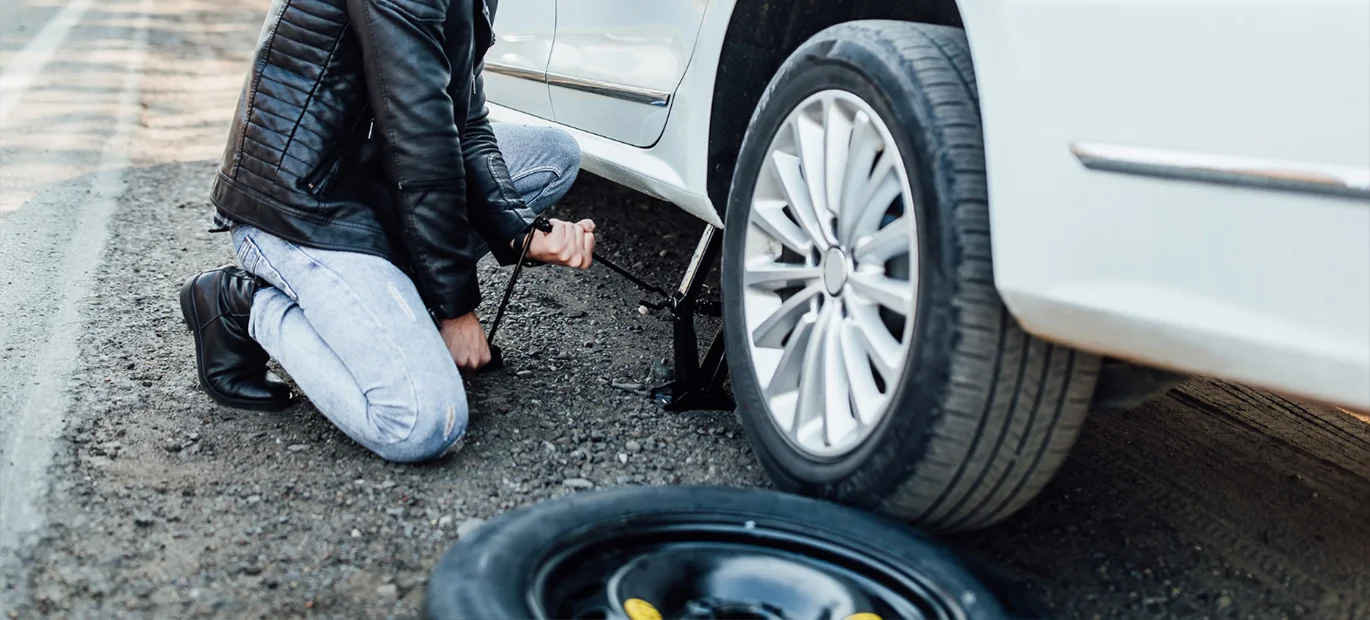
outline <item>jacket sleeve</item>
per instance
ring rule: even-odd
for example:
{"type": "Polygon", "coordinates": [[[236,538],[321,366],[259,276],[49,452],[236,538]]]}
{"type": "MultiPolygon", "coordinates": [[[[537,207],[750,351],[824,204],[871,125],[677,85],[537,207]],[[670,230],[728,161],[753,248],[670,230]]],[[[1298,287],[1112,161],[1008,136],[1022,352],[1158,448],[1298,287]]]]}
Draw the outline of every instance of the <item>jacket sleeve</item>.
{"type": "Polygon", "coordinates": [[[345,0],[362,53],[363,67],[377,132],[385,144],[383,164],[392,183],[400,234],[414,269],[415,286],[438,320],[459,317],[475,309],[480,303],[475,251],[479,241],[467,214],[467,188],[463,148],[448,87],[454,76],[444,45],[449,0],[345,0]]]}
{"type": "Polygon", "coordinates": [[[507,265],[517,261],[518,252],[509,245],[516,240],[521,241],[535,218],[535,214],[527,208],[520,194],[515,188],[490,124],[483,86],[483,61],[475,72],[470,91],[470,104],[463,145],[463,153],[467,183],[468,214],[475,229],[488,244],[493,255],[502,264],[507,265]]]}

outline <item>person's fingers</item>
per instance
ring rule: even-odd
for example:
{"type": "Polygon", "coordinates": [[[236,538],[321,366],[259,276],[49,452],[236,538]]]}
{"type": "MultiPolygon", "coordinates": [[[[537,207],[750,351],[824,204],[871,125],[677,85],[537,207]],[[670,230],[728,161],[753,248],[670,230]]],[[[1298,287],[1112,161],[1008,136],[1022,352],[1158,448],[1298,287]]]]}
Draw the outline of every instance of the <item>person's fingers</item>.
{"type": "Polygon", "coordinates": [[[577,240],[577,251],[579,259],[576,266],[578,268],[588,268],[590,256],[590,248],[592,233],[587,230],[582,226],[580,226],[581,233],[577,240]]]}
{"type": "Polygon", "coordinates": [[[561,227],[554,224],[550,231],[543,233],[544,241],[542,245],[542,248],[549,251],[555,248],[558,240],[561,234],[561,227]]]}
{"type": "Polygon", "coordinates": [[[533,255],[544,262],[588,270],[591,264],[595,242],[594,230],[596,226],[592,220],[586,219],[573,223],[550,218],[553,228],[552,233],[545,233],[545,239],[533,255]]]}
{"type": "Polygon", "coordinates": [[[565,265],[574,268],[579,268],[583,261],[582,238],[584,234],[584,229],[578,224],[571,226],[571,240],[568,246],[567,251],[568,257],[565,265]]]}
{"type": "Polygon", "coordinates": [[[581,252],[581,237],[584,235],[583,230],[578,224],[570,224],[568,227],[568,234],[567,243],[561,254],[561,258],[564,263],[570,266],[575,266],[573,263],[578,261],[579,256],[581,252]]]}
{"type": "Polygon", "coordinates": [[[568,261],[575,255],[575,246],[578,233],[576,225],[568,222],[564,222],[562,228],[563,230],[562,245],[558,248],[560,260],[564,262],[568,261]]]}
{"type": "Polygon", "coordinates": [[[577,245],[579,258],[577,268],[589,268],[589,263],[593,237],[593,233],[583,225],[578,224],[578,228],[580,232],[577,245]]]}
{"type": "Polygon", "coordinates": [[[550,235],[548,249],[553,252],[559,252],[568,243],[569,239],[568,230],[569,224],[560,220],[552,220],[554,224],[553,231],[550,235]]]}

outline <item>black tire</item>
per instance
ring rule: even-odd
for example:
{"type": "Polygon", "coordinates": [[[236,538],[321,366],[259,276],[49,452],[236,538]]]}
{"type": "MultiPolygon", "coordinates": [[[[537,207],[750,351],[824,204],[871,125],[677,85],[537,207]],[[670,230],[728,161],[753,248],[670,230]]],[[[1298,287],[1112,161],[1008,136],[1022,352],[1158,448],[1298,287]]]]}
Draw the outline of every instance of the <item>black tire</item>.
{"type": "MultiPolygon", "coordinates": [[[[432,573],[426,592],[426,616],[446,620],[486,620],[541,617],[531,604],[538,579],[552,558],[564,557],[567,547],[642,525],[690,523],[695,526],[737,526],[748,523],[751,531],[776,532],[869,554],[954,601],[953,615],[969,619],[1042,617],[1042,609],[1024,601],[1020,591],[1004,591],[1002,578],[985,573],[982,565],[964,561],[932,539],[904,525],[870,513],[797,496],[761,490],[714,487],[627,487],[564,497],[510,512],[478,529],[448,550],[432,573]]],[[[591,567],[577,566],[575,571],[590,571],[591,567]]],[[[624,554],[623,563],[634,558],[624,554]]]]}
{"type": "Polygon", "coordinates": [[[759,461],[780,489],[881,511],[935,531],[975,529],[1002,520],[1034,497],[1063,462],[1088,410],[1099,363],[1098,357],[1048,343],[1021,331],[994,288],[982,130],[974,72],[964,31],[953,28],[893,21],[858,21],[827,28],[805,43],[783,65],[760,100],[743,143],[726,211],[722,279],[727,355],[740,416],[759,461]],[[913,339],[901,383],[893,388],[890,410],[861,445],[837,459],[817,460],[794,448],[771,419],[752,365],[743,315],[741,263],[751,201],[758,173],[773,136],[791,110],[811,94],[836,87],[859,95],[879,114],[894,135],[910,177],[918,235],[919,280],[913,339]]]}

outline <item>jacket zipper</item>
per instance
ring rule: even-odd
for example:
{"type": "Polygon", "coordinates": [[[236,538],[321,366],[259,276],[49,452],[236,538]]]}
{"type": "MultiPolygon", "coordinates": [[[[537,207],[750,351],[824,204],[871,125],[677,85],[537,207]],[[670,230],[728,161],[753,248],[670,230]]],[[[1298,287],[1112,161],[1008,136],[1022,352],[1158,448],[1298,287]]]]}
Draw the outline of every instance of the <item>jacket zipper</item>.
{"type": "Polygon", "coordinates": [[[437,189],[453,189],[454,182],[462,177],[453,177],[420,181],[401,182],[396,185],[402,191],[412,192],[437,189]]]}
{"type": "MultiPolygon", "coordinates": [[[[318,196],[323,193],[328,187],[349,147],[355,142],[355,133],[366,115],[364,111],[354,121],[350,129],[340,141],[331,149],[318,168],[305,179],[306,186],[312,195],[318,196]]],[[[368,130],[367,140],[371,138],[371,130],[368,130]]]]}
{"type": "MultiPolygon", "coordinates": [[[[496,38],[489,12],[488,4],[483,0],[480,3],[481,7],[479,12],[489,37],[488,43],[486,47],[488,49],[494,46],[496,42],[496,38]]],[[[484,51],[481,52],[483,57],[484,51]]]]}

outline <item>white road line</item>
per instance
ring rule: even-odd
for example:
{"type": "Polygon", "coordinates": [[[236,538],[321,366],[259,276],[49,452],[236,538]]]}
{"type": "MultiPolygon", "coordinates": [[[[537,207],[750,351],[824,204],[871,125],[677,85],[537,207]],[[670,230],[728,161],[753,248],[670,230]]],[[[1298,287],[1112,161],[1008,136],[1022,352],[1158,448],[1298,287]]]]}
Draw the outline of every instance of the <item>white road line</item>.
{"type": "Polygon", "coordinates": [[[65,426],[65,414],[69,406],[67,390],[72,371],[76,368],[83,329],[83,309],[107,239],[109,221],[126,187],[125,174],[131,165],[130,142],[138,121],[141,79],[148,46],[150,15],[154,0],[140,0],[137,19],[128,34],[127,60],[122,68],[123,83],[114,108],[115,131],[105,145],[91,183],[89,196],[75,231],[61,274],[61,297],[49,329],[50,340],[37,361],[36,384],[15,417],[12,436],[6,439],[5,462],[0,462],[0,564],[16,556],[10,551],[25,543],[25,537],[44,525],[42,502],[48,488],[47,471],[53,457],[53,445],[65,426]]]}
{"type": "Polygon", "coordinates": [[[7,118],[12,110],[22,98],[36,77],[40,75],[56,51],[66,40],[71,30],[93,3],[93,0],[72,0],[54,17],[18,52],[13,56],[10,63],[0,74],[0,128],[4,127],[7,118]]]}

